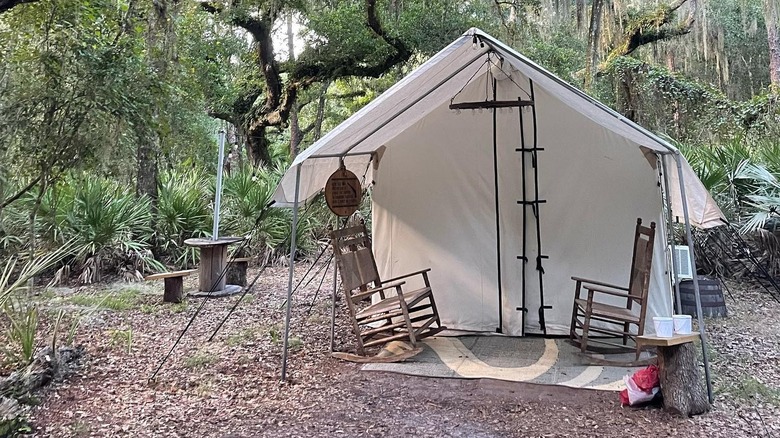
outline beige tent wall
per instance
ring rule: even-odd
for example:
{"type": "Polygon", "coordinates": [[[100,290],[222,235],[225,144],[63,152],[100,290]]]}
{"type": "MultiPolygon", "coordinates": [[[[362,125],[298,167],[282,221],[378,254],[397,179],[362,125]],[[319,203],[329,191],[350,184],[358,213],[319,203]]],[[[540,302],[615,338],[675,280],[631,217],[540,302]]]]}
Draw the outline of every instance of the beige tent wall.
{"type": "MultiPolygon", "coordinates": [[[[429,266],[443,323],[454,330],[494,331],[498,326],[498,290],[496,264],[495,195],[493,177],[492,118],[490,110],[453,112],[444,103],[388,142],[374,179],[374,248],[381,273],[387,277],[429,266]]],[[[634,225],[637,217],[658,222],[662,209],[657,175],[636,145],[589,120],[537,86],[536,91],[539,147],[547,149],[539,153],[540,198],[548,200],[541,207],[542,249],[546,256],[544,281],[545,303],[554,307],[545,313],[549,334],[567,334],[575,285],[569,278],[576,275],[627,285],[634,225]]],[[[525,333],[539,332],[539,281],[535,270],[536,228],[529,208],[527,234],[530,263],[526,279],[526,321],[517,309],[521,304],[521,263],[516,257],[522,252],[522,239],[521,174],[518,114],[518,110],[499,110],[498,137],[499,155],[503,333],[520,336],[525,323],[525,333]]],[[[659,229],[651,290],[650,316],[670,314],[671,292],[665,277],[664,238],[659,229]]],[[[456,100],[483,100],[486,86],[484,77],[475,79],[456,100]]],[[[510,81],[501,81],[499,99],[516,99],[520,91],[510,81]]],[[[531,112],[525,110],[526,138],[531,146],[531,112]]],[[[528,156],[527,194],[532,198],[534,184],[528,156]]],[[[527,90],[528,79],[515,72],[515,80],[527,90]]]]}

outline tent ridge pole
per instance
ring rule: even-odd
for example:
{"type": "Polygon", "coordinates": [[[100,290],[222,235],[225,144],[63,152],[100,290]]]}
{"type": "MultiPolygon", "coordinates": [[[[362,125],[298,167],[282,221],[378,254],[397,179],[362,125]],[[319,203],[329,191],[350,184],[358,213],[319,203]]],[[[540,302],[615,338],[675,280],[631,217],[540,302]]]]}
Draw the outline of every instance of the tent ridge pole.
{"type": "Polygon", "coordinates": [[[296,170],[296,178],[292,222],[290,240],[291,240],[290,249],[288,281],[285,323],[283,344],[283,348],[281,376],[281,381],[285,382],[287,378],[288,345],[292,303],[292,294],[294,275],[297,230],[299,206],[300,180],[302,164],[298,164],[296,170]]]}
{"type": "MultiPolygon", "coordinates": [[[[713,403],[714,399],[710,374],[707,347],[707,337],[703,318],[698,278],[694,251],[689,251],[696,305],[698,323],[702,346],[702,351],[705,375],[709,402],[713,403]]],[[[681,153],[678,151],[675,157],[677,164],[678,175],[680,184],[681,198],[682,207],[684,216],[687,241],[691,244],[693,241],[686,196],[681,153]]]]}

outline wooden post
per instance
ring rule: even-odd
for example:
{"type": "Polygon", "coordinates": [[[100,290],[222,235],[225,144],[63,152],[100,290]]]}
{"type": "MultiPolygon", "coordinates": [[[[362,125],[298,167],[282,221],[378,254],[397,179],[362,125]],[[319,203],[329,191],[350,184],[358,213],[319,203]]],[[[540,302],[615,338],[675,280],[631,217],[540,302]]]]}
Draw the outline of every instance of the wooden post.
{"type": "Polygon", "coordinates": [[[249,258],[238,258],[228,263],[227,278],[227,283],[232,285],[247,286],[247,271],[249,258]]]}
{"type": "Polygon", "coordinates": [[[201,287],[200,290],[205,292],[214,291],[220,291],[225,289],[226,281],[226,275],[219,278],[226,263],[227,245],[215,245],[201,248],[201,256],[199,270],[199,279],[201,287]]]}
{"type": "Polygon", "coordinates": [[[164,294],[163,301],[167,303],[181,303],[183,300],[183,276],[177,276],[175,277],[169,277],[164,279],[164,294]]]}

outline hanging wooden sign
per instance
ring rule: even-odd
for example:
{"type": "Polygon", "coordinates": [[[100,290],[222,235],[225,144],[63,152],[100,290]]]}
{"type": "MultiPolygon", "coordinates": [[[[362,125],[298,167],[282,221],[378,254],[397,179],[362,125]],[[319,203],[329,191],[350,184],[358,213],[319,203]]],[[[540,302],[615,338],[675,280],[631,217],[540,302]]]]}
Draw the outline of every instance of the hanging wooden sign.
{"type": "Polygon", "coordinates": [[[360,182],[356,175],[348,170],[342,168],[333,173],[329,178],[325,186],[325,196],[326,202],[331,211],[338,216],[343,217],[349,216],[356,211],[359,207],[362,195],[362,191],[360,182]]]}

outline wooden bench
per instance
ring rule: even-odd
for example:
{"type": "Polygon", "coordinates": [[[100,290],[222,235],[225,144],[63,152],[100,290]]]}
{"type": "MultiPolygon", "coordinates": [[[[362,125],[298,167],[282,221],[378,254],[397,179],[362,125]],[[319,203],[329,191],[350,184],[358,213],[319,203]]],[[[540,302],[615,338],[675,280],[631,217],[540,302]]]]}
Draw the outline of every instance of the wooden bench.
{"type": "Polygon", "coordinates": [[[252,257],[242,257],[229,260],[227,272],[227,284],[243,286],[247,286],[247,276],[248,262],[252,260],[252,257]]]}
{"type": "Polygon", "coordinates": [[[645,335],[637,337],[637,344],[638,348],[653,346],[657,348],[659,375],[660,384],[663,397],[664,409],[685,417],[705,413],[709,408],[709,402],[706,389],[700,376],[697,353],[693,343],[700,338],[699,332],[685,335],[676,334],[671,338],[666,338],[645,335]]]}
{"type": "Polygon", "coordinates": [[[187,276],[198,271],[196,269],[192,269],[190,270],[185,270],[153,274],[145,277],[145,280],[153,280],[164,279],[164,292],[163,301],[171,303],[180,303],[183,299],[183,277],[187,276]]]}

